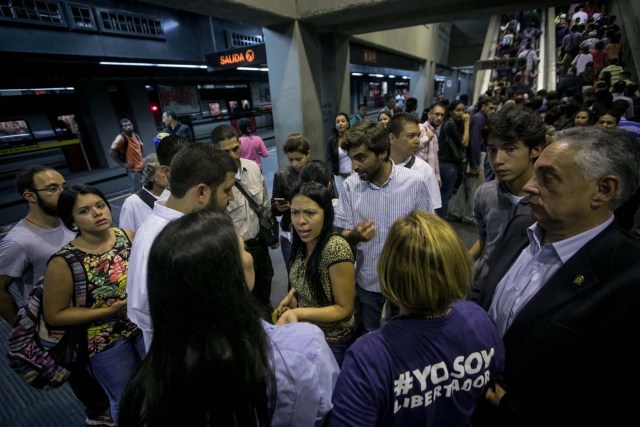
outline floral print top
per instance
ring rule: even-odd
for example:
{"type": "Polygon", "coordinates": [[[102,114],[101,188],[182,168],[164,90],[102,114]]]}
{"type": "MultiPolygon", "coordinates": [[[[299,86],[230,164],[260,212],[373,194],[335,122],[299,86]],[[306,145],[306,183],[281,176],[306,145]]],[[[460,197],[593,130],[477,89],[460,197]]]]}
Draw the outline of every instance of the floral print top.
{"type": "MultiPolygon", "coordinates": [[[[126,299],[126,284],[131,243],[125,232],[118,228],[112,228],[116,235],[116,241],[111,250],[101,254],[94,254],[85,252],[70,243],[61,249],[56,255],[63,255],[67,251],[73,252],[81,263],[85,271],[87,286],[87,299],[86,306],[92,308],[101,308],[111,305],[114,301],[126,299]]],[[[110,347],[119,340],[135,335],[139,330],[137,326],[125,317],[109,316],[87,324],[87,333],[88,353],[90,357],[110,347]]]]}
{"type": "MultiPolygon", "coordinates": [[[[337,263],[344,262],[354,262],[353,252],[346,240],[343,237],[336,235],[331,236],[322,250],[318,267],[323,290],[329,302],[326,306],[335,304],[329,276],[329,267],[337,263]]],[[[305,264],[302,253],[300,251],[297,256],[292,262],[289,277],[291,285],[297,292],[298,307],[322,307],[320,303],[315,298],[310,284],[305,277],[305,264]]],[[[350,318],[344,321],[333,322],[329,323],[319,322],[309,322],[316,324],[325,333],[325,337],[329,340],[333,340],[342,338],[350,333],[354,324],[354,317],[352,313],[350,318]]]]}

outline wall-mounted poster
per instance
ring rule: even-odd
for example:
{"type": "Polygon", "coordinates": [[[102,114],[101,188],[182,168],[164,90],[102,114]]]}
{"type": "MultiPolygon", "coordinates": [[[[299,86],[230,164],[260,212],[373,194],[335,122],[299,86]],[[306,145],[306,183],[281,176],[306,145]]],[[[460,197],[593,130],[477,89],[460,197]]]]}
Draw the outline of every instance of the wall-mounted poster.
{"type": "Polygon", "coordinates": [[[178,115],[186,115],[200,112],[200,104],[197,87],[196,85],[182,86],[178,86],[158,85],[159,96],[163,111],[173,110],[178,115]]]}

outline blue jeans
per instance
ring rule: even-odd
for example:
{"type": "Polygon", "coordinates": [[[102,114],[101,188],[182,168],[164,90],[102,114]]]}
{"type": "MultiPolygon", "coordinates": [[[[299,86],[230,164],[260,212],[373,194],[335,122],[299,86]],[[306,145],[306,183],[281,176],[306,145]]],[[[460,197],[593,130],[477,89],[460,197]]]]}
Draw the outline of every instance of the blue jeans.
{"type": "Polygon", "coordinates": [[[440,163],[440,175],[442,183],[441,191],[442,207],[440,212],[440,216],[446,219],[448,209],[448,205],[455,189],[455,185],[458,175],[458,166],[452,163],[440,163]]]}
{"type": "Polygon", "coordinates": [[[365,330],[369,332],[380,328],[380,320],[385,299],[381,293],[368,291],[357,285],[356,287],[359,304],[358,305],[362,322],[365,330]]]}
{"type": "Polygon", "coordinates": [[[132,376],[136,373],[141,364],[145,356],[145,348],[142,333],[138,333],[133,337],[117,341],[113,346],[92,356],[89,363],[92,371],[94,375],[105,391],[110,401],[112,419],[117,422],[119,411],[119,404],[123,393],[132,376]]]}
{"type": "Polygon", "coordinates": [[[127,173],[128,175],[130,184],[131,194],[135,193],[141,189],[141,174],[140,172],[136,172],[128,171],[127,173]]]}
{"type": "Polygon", "coordinates": [[[285,237],[281,235],[280,238],[280,246],[285,265],[288,273],[290,269],[290,267],[289,263],[291,254],[292,246],[292,245],[288,238],[285,237]]]}
{"type": "Polygon", "coordinates": [[[341,339],[333,341],[326,341],[331,350],[340,368],[341,369],[344,358],[346,352],[351,345],[352,345],[356,338],[355,334],[352,332],[347,336],[341,339]]]}

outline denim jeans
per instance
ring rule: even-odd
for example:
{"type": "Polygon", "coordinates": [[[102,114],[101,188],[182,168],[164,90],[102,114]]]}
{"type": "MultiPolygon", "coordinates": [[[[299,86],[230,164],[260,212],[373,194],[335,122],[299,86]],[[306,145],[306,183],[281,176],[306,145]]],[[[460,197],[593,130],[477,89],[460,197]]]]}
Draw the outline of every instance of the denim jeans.
{"type": "Polygon", "coordinates": [[[353,343],[355,341],[356,337],[354,333],[350,333],[349,335],[341,339],[332,341],[326,341],[333,354],[340,368],[341,369],[345,354],[348,349],[353,343]]]}
{"type": "Polygon", "coordinates": [[[292,245],[291,243],[287,237],[281,235],[280,238],[280,246],[284,262],[288,273],[290,269],[290,265],[289,264],[291,253],[292,245]]]}
{"type": "Polygon", "coordinates": [[[455,189],[455,186],[458,175],[458,166],[452,163],[440,163],[440,174],[442,182],[441,192],[442,206],[440,214],[441,217],[446,219],[448,209],[448,205],[455,189]]]}
{"type": "Polygon", "coordinates": [[[141,189],[141,174],[140,172],[136,172],[128,171],[127,173],[128,175],[130,184],[131,194],[135,193],[141,189]]]}
{"type": "Polygon", "coordinates": [[[356,287],[359,304],[358,303],[361,318],[364,328],[368,333],[379,328],[383,305],[385,300],[381,293],[368,291],[357,285],[356,287]]]}
{"type": "Polygon", "coordinates": [[[119,404],[123,393],[132,376],[136,373],[141,364],[145,356],[145,348],[142,333],[138,333],[133,337],[117,341],[113,346],[96,354],[90,358],[90,367],[94,375],[105,391],[110,401],[112,419],[117,422],[119,411],[119,404]]]}

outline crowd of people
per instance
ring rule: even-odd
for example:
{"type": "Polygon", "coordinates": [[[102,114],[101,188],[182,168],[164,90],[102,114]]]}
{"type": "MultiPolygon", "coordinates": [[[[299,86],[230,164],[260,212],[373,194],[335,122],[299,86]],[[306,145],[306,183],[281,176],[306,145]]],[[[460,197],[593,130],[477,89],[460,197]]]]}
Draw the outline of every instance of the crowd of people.
{"type": "MultiPolygon", "coordinates": [[[[179,134],[180,124],[168,113],[166,134],[157,140],[156,153],[142,158],[142,143],[126,118],[111,150],[137,151],[124,161],[133,187],[115,227],[109,202],[97,187],[66,184],[63,175],[48,167],[30,166],[17,174],[16,186],[29,211],[0,242],[0,317],[13,324],[19,309],[9,290],[15,280],[26,297],[34,286],[43,286],[43,316],[52,327],[79,327],[83,338],[68,382],[86,409],[87,425],[384,426],[440,425],[509,426],[572,425],[627,422],[634,416],[633,393],[619,392],[638,375],[633,371],[614,373],[612,367],[631,365],[632,344],[627,332],[638,325],[634,304],[640,268],[640,145],[632,107],[638,97],[624,95],[629,86],[621,72],[612,87],[595,84],[593,100],[576,92],[541,91],[527,98],[519,90],[488,91],[472,107],[466,99],[438,100],[418,117],[409,93],[400,106],[389,96],[382,110],[369,117],[363,104],[353,116],[339,111],[324,153],[314,153],[306,135],[291,133],[281,147],[290,165],[276,172],[270,192],[258,162],[266,150],[248,122],[214,127],[209,145],[179,134]],[[287,269],[288,293],[276,304],[271,305],[273,269],[270,250],[280,249],[287,269]],[[279,218],[280,236],[276,243],[263,241],[260,231],[264,209],[279,218]],[[477,239],[467,248],[449,222],[458,220],[476,225],[477,239]],[[86,281],[86,303],[75,305],[72,296],[78,278],[86,281]],[[605,377],[594,369],[603,366],[610,391],[594,389],[605,377]],[[69,253],[83,265],[83,272],[72,271],[69,253]]],[[[525,38],[524,49],[535,49],[535,31],[526,34],[518,21],[508,20],[503,31],[517,42],[525,38]]],[[[596,19],[578,7],[571,18],[575,26],[596,19]]],[[[528,88],[532,75],[525,73],[515,77],[528,88]]],[[[537,27],[532,13],[524,29],[537,27]]]]}

